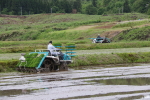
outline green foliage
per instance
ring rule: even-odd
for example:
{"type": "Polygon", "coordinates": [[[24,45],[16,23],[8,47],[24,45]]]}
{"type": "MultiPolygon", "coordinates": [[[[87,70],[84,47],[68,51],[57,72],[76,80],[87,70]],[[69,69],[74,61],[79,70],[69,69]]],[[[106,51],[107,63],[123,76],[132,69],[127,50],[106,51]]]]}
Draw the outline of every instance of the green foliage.
{"type": "MultiPolygon", "coordinates": [[[[93,15],[75,14],[52,14],[50,15],[42,14],[40,15],[31,15],[22,19],[15,18],[11,18],[10,17],[11,21],[7,20],[6,19],[2,17],[0,20],[0,25],[2,25],[0,28],[1,29],[0,34],[0,40],[3,41],[18,41],[37,40],[51,40],[49,39],[58,40],[73,40],[73,41],[81,37],[85,37],[88,38],[97,32],[98,32],[98,30],[93,28],[94,29],[87,30],[85,31],[81,30],[75,31],[70,29],[83,25],[89,25],[94,23],[107,22],[117,21],[120,20],[120,21],[127,20],[131,20],[133,15],[134,14],[115,15],[111,15],[107,14],[107,16],[97,15],[93,15]],[[8,28],[8,23],[11,26],[9,27],[8,28]],[[31,24],[28,23],[30,22],[31,24]]],[[[140,14],[136,14],[136,18],[139,19],[143,18],[141,19],[147,18],[147,15],[140,14]]],[[[101,29],[99,32],[102,31],[101,29]]]]}
{"type": "Polygon", "coordinates": [[[147,6],[146,8],[147,4],[148,4],[150,3],[146,0],[135,0],[135,2],[134,2],[132,7],[133,11],[136,11],[142,13],[146,13],[147,11],[147,6]]]}
{"type": "Polygon", "coordinates": [[[150,15],[150,7],[147,12],[148,15],[150,15]]]}
{"type": "Polygon", "coordinates": [[[15,68],[17,67],[15,67],[18,62],[18,60],[8,60],[10,61],[6,60],[2,60],[4,61],[0,61],[0,72],[9,72],[17,70],[15,68]]]}
{"type": "Polygon", "coordinates": [[[101,54],[87,55],[83,55],[74,57],[73,61],[74,59],[74,62],[70,65],[68,66],[72,67],[87,66],[96,65],[100,65],[115,64],[122,64],[129,63],[127,64],[132,63],[149,63],[150,61],[150,52],[144,52],[140,53],[125,53],[109,54],[101,54]]]}
{"type": "MultiPolygon", "coordinates": [[[[5,14],[9,14],[8,11],[9,11],[8,8],[4,8],[1,13],[5,14]]],[[[13,14],[13,13],[12,12],[12,14],[13,14]]]]}
{"type": "Polygon", "coordinates": [[[86,8],[86,13],[90,15],[96,15],[97,13],[97,8],[92,5],[88,5],[86,8]]]}
{"type": "Polygon", "coordinates": [[[59,12],[60,8],[59,10],[59,7],[55,6],[52,7],[52,12],[55,13],[59,12]]]}
{"type": "Polygon", "coordinates": [[[103,8],[99,8],[98,11],[98,15],[103,15],[105,11],[105,9],[103,8]]]}
{"type": "Polygon", "coordinates": [[[97,0],[92,0],[92,5],[95,7],[97,7],[97,0]]]}
{"type": "Polygon", "coordinates": [[[113,40],[118,41],[122,40],[123,41],[132,41],[137,40],[144,41],[149,40],[150,35],[149,37],[150,26],[144,26],[146,27],[132,29],[128,30],[126,30],[121,33],[115,37],[114,38],[113,40]]]}
{"type": "Polygon", "coordinates": [[[125,0],[123,7],[124,7],[124,12],[127,13],[131,12],[129,5],[128,0],[125,0]]]}
{"type": "Polygon", "coordinates": [[[23,29],[30,29],[31,27],[32,26],[27,26],[23,29]]]}
{"type": "Polygon", "coordinates": [[[91,7],[91,10],[90,13],[88,12],[85,14],[97,14],[96,12],[99,8],[104,7],[105,10],[106,8],[106,13],[119,13],[118,9],[123,10],[119,12],[124,12],[123,11],[126,13],[135,12],[145,13],[147,12],[147,8],[149,8],[149,1],[147,0],[54,0],[33,0],[8,0],[10,1],[5,0],[1,0],[0,2],[2,10],[1,12],[2,14],[19,15],[23,14],[24,15],[34,14],[47,13],[72,13],[72,9],[76,9],[77,11],[77,13],[85,13],[85,7],[88,7],[88,5],[93,5],[93,7],[91,7]],[[93,13],[91,11],[94,11],[93,13]],[[34,4],[34,8],[33,6],[34,4]]]}
{"type": "Polygon", "coordinates": [[[134,26],[138,26],[144,24],[148,24],[150,22],[146,21],[140,21],[140,18],[139,21],[133,22],[124,23],[118,24],[112,27],[115,28],[120,28],[127,27],[134,28],[134,26]]]}
{"type": "Polygon", "coordinates": [[[77,9],[78,12],[80,12],[82,7],[81,2],[81,0],[75,0],[73,3],[73,9],[77,9]]]}

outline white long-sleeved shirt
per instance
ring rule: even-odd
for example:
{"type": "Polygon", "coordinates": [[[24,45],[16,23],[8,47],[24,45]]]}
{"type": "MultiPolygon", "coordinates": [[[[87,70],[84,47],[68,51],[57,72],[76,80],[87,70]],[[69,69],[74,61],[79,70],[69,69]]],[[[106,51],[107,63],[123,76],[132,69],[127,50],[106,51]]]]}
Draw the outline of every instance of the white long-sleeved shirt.
{"type": "Polygon", "coordinates": [[[56,48],[51,44],[50,43],[47,47],[48,50],[50,50],[51,54],[56,54],[54,55],[59,54],[61,53],[58,52],[53,51],[55,50],[59,50],[56,48]]]}
{"type": "Polygon", "coordinates": [[[47,47],[48,50],[50,50],[50,52],[54,52],[52,51],[57,49],[51,44],[49,44],[47,47]]]}

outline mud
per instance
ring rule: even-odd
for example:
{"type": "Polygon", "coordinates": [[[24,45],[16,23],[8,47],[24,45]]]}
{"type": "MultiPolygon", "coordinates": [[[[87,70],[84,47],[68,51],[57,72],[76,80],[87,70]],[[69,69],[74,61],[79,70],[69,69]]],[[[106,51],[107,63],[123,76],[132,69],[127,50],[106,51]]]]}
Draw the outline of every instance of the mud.
{"type": "Polygon", "coordinates": [[[69,69],[69,71],[54,72],[46,73],[31,74],[25,73],[20,73],[16,72],[12,73],[1,73],[0,76],[0,100],[73,100],[77,99],[82,100],[136,100],[134,99],[143,100],[149,100],[150,98],[150,64],[140,64],[138,65],[134,65],[126,66],[128,65],[114,66],[96,66],[98,67],[93,66],[87,67],[87,66],[84,68],[79,70],[69,69]]]}

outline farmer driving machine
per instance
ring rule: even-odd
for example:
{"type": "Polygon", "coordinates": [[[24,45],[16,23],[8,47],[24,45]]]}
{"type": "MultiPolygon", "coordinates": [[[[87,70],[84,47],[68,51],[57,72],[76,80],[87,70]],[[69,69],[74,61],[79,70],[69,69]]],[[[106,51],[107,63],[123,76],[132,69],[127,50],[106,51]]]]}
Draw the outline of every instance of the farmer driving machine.
{"type": "Polygon", "coordinates": [[[21,72],[29,72],[33,73],[40,72],[46,72],[55,71],[60,70],[58,71],[68,70],[68,64],[72,63],[73,62],[72,57],[76,55],[72,55],[76,52],[72,52],[72,50],[75,50],[75,45],[71,45],[73,46],[64,46],[66,47],[65,51],[67,52],[63,53],[62,53],[61,49],[55,50],[55,52],[59,52],[59,54],[53,55],[51,54],[50,50],[44,49],[36,49],[35,52],[25,53],[27,54],[21,54],[21,58],[19,59],[19,63],[17,65],[17,70],[21,72]]]}
{"type": "Polygon", "coordinates": [[[89,38],[92,39],[92,43],[110,43],[111,42],[109,38],[101,37],[99,38],[89,38]]]}

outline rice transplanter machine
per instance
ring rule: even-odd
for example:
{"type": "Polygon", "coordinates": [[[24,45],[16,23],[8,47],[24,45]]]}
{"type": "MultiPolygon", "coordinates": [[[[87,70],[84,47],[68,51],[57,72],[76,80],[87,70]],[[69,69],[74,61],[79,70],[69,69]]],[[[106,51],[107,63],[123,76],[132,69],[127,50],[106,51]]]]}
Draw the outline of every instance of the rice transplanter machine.
{"type": "Polygon", "coordinates": [[[34,73],[39,72],[46,72],[55,71],[60,70],[58,71],[68,70],[68,64],[69,64],[73,62],[72,57],[77,56],[72,54],[77,53],[72,51],[75,50],[75,46],[74,45],[72,46],[66,46],[67,49],[64,50],[67,52],[63,53],[62,54],[61,49],[57,50],[54,51],[56,52],[60,52],[61,56],[59,54],[57,55],[52,55],[50,51],[46,49],[36,49],[35,52],[25,53],[27,54],[21,54],[21,58],[19,59],[19,63],[17,65],[17,70],[21,72],[30,72],[34,73]]]}

